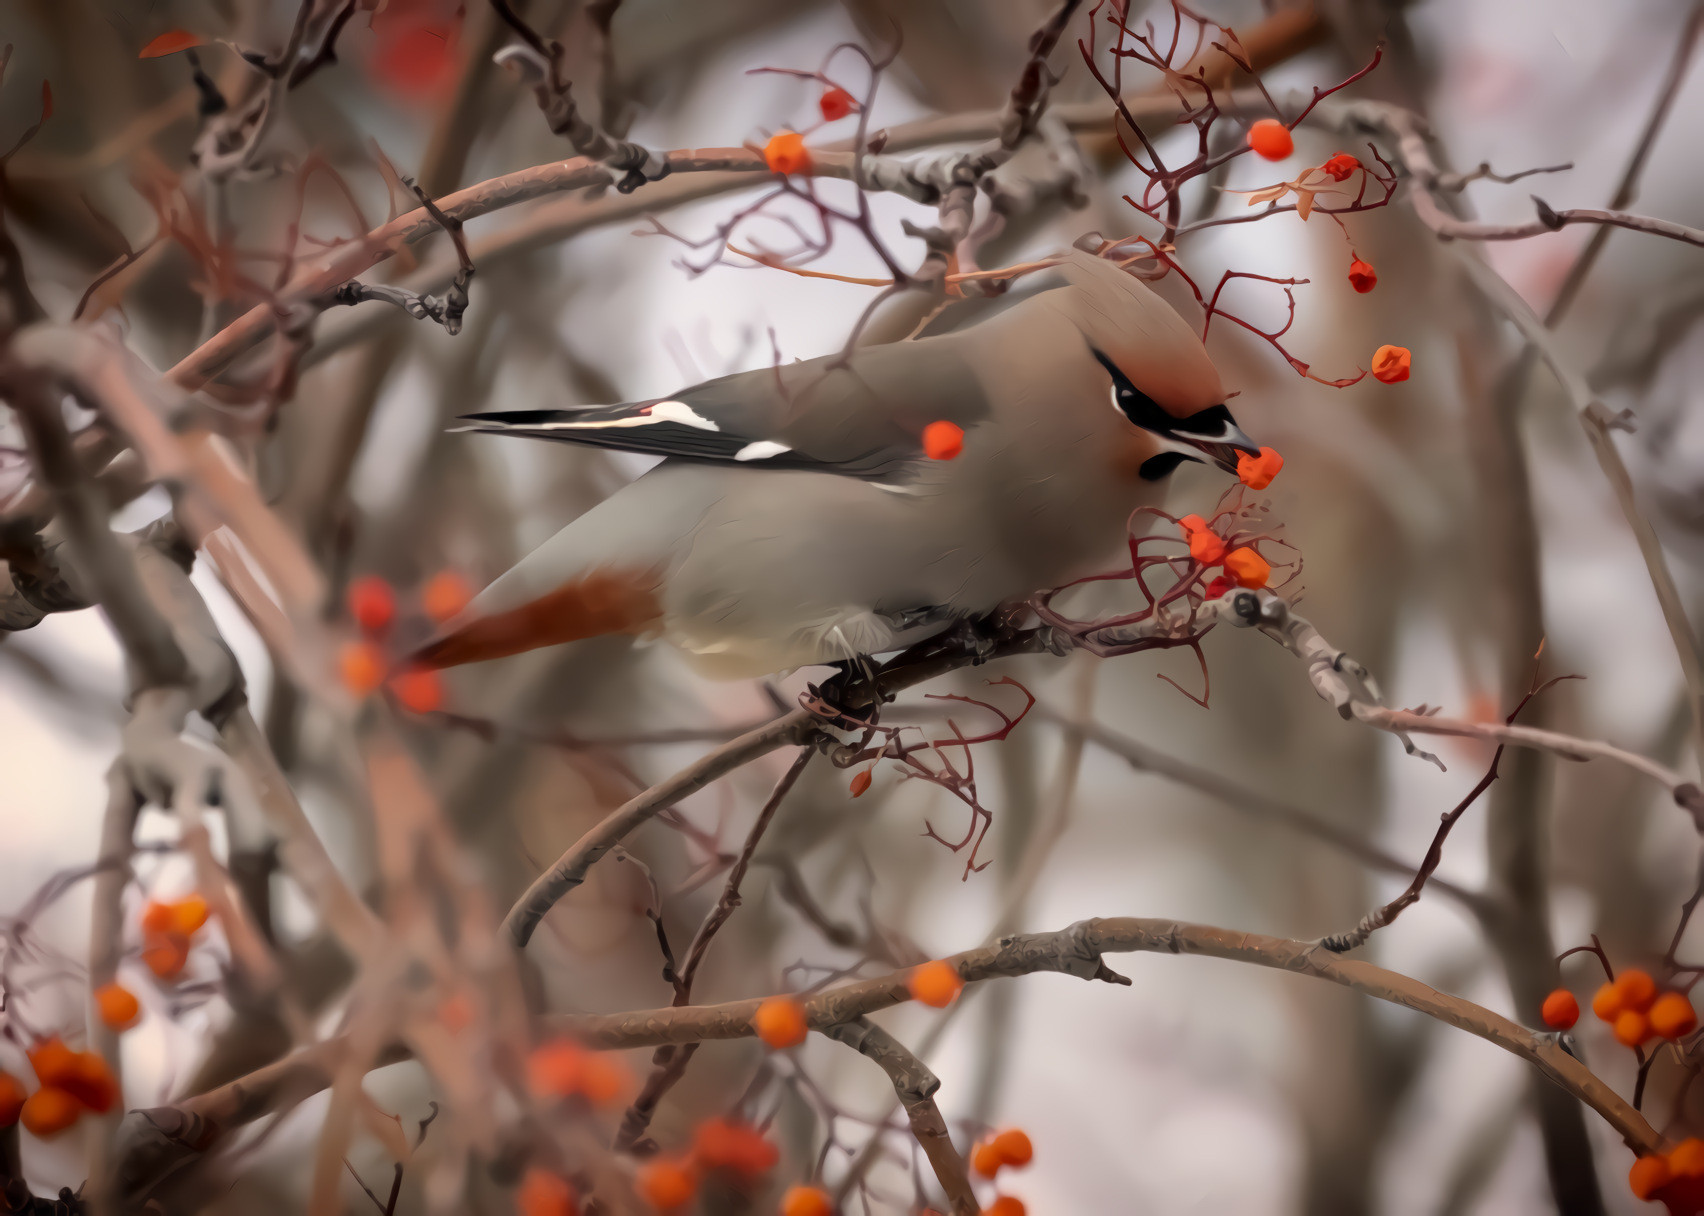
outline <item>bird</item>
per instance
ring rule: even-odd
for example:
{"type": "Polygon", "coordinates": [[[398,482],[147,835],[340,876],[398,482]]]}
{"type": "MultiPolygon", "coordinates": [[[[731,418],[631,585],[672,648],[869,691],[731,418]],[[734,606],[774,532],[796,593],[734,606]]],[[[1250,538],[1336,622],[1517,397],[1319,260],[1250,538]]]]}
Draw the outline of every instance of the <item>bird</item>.
{"type": "Polygon", "coordinates": [[[661,637],[711,679],[747,678],[816,665],[861,663],[987,616],[1010,603],[1104,569],[1125,537],[1134,510],[1163,501],[1167,478],[1183,461],[1199,461],[1236,474],[1238,455],[1260,451],[1231,417],[1219,374],[1195,330],[1142,280],[1111,261],[1074,248],[1058,259],[1064,285],[1036,292],[983,321],[956,331],[720,377],[663,398],[614,405],[480,412],[462,417],[463,430],[583,444],[663,457],[661,462],[573,521],[495,580],[411,658],[417,667],[442,669],[607,634],[661,637]]]}

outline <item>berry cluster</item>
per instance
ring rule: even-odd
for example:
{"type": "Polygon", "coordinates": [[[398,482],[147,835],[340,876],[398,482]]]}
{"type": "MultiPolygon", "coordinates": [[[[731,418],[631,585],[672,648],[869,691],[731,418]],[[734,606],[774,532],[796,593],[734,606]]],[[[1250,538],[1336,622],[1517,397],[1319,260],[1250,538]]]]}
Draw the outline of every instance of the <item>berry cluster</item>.
{"type": "Polygon", "coordinates": [[[630,1076],[624,1064],[617,1058],[605,1053],[590,1051],[572,1040],[558,1039],[538,1046],[529,1054],[527,1062],[527,1081],[529,1089],[535,1098],[548,1101],[580,1099],[595,1107],[607,1107],[623,1096],[630,1087],[630,1076]]]}
{"type": "MultiPolygon", "coordinates": [[[[355,696],[364,698],[385,684],[400,705],[414,713],[426,713],[439,709],[443,703],[442,682],[436,671],[413,668],[393,669],[384,647],[398,616],[397,596],[391,586],[378,576],[364,576],[351,581],[346,598],[347,611],[364,636],[345,645],[339,655],[339,673],[345,687],[355,696]]],[[[428,620],[441,625],[461,614],[471,601],[473,592],[465,577],[448,569],[433,576],[420,591],[419,606],[428,620]]]]}
{"type": "Polygon", "coordinates": [[[1593,998],[1592,1009],[1599,1018],[1612,1026],[1617,1041],[1630,1048],[1638,1048],[1653,1037],[1673,1040],[1691,1032],[1697,1025],[1696,1014],[1687,996],[1675,991],[1659,993],[1657,984],[1647,972],[1637,969],[1626,969],[1614,980],[1601,986],[1593,998]]]}
{"type": "Polygon", "coordinates": [[[1191,557],[1205,567],[1223,566],[1225,573],[1214,578],[1204,592],[1206,598],[1215,599],[1236,586],[1255,589],[1265,587],[1270,579],[1271,566],[1253,546],[1229,547],[1224,539],[1200,515],[1190,514],[1177,521],[1189,546],[1191,557]]]}
{"type": "Polygon", "coordinates": [[[193,936],[205,925],[210,911],[206,900],[197,893],[175,901],[151,901],[144,909],[140,920],[143,937],[142,961],[160,980],[176,979],[187,964],[193,936]]]}
{"type": "Polygon", "coordinates": [[[1629,1187],[1638,1199],[1663,1202],[1674,1216],[1690,1216],[1704,1208],[1704,1140],[1693,1138],[1682,1142],[1668,1153],[1643,1156],[1635,1161],[1629,1172],[1629,1187]]]}
{"type": "Polygon", "coordinates": [[[0,1129],[20,1122],[26,1131],[39,1138],[54,1136],[76,1124],[85,1110],[104,1115],[118,1101],[119,1087],[111,1069],[103,1057],[94,1051],[73,1051],[56,1035],[39,1040],[26,1054],[39,1083],[39,1088],[27,1097],[22,1083],[10,1074],[0,1070],[0,1129]]]}
{"type": "MultiPolygon", "coordinates": [[[[977,1175],[993,1180],[1002,1168],[1023,1168],[1032,1162],[1034,1152],[1030,1137],[1020,1129],[1012,1128],[997,1132],[978,1141],[971,1151],[971,1165],[977,1175]]],[[[983,1209],[985,1216],[1025,1216],[1025,1204],[1011,1195],[1000,1195],[995,1198],[990,1205],[983,1209]]]]}

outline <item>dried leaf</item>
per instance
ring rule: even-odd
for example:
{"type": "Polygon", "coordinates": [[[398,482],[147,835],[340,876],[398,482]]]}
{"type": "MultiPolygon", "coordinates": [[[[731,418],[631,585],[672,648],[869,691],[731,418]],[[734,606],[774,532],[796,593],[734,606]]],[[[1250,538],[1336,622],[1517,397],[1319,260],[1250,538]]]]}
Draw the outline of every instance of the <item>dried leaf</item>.
{"type": "Polygon", "coordinates": [[[1314,204],[1315,193],[1311,189],[1296,188],[1296,200],[1297,213],[1300,219],[1307,220],[1314,204]]]}

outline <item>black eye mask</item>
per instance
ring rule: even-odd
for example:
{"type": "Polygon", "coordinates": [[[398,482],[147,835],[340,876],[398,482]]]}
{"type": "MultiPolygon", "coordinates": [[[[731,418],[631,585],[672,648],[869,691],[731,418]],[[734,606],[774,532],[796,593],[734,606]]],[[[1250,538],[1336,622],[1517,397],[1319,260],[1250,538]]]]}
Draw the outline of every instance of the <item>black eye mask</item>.
{"type": "Polygon", "coordinates": [[[1241,432],[1227,407],[1222,403],[1201,409],[1185,418],[1175,417],[1134,386],[1116,365],[1098,350],[1090,350],[1112,379],[1112,401],[1132,424],[1157,436],[1168,449],[1145,461],[1137,472],[1144,480],[1157,481],[1169,475],[1186,459],[1212,464],[1235,474],[1238,453],[1257,453],[1259,449],[1241,432]]]}

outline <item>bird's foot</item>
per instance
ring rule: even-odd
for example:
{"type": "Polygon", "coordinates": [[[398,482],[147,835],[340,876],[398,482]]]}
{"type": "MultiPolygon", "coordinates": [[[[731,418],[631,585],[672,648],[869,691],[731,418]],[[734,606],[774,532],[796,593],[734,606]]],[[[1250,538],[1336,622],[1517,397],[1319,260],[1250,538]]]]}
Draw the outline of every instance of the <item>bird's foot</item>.
{"type": "Polygon", "coordinates": [[[846,729],[862,729],[874,726],[878,720],[881,705],[894,699],[892,694],[883,693],[880,684],[880,668],[870,656],[860,655],[830,663],[838,673],[820,685],[807,684],[807,705],[833,725],[846,729]]]}

